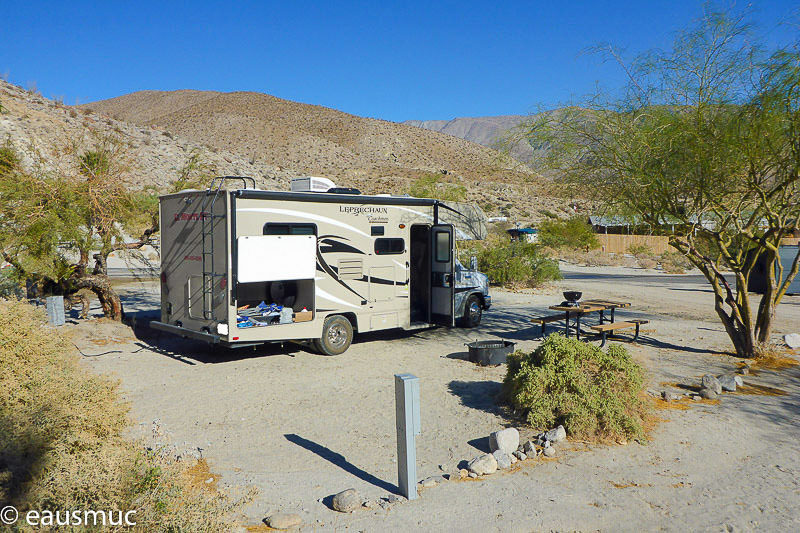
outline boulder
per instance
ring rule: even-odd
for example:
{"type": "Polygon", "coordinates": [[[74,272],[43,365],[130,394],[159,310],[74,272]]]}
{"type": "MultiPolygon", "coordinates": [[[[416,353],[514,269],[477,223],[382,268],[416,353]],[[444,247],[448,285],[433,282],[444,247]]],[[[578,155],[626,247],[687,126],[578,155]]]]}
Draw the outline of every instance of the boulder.
{"type": "Polygon", "coordinates": [[[485,454],[475,458],[468,463],[467,468],[469,471],[478,475],[482,475],[494,473],[497,470],[498,466],[496,458],[491,454],[485,454]]]}
{"type": "Polygon", "coordinates": [[[523,452],[518,450],[514,452],[513,456],[517,458],[518,460],[523,461],[527,459],[527,455],[523,452]]]}
{"type": "Polygon", "coordinates": [[[356,490],[351,488],[343,491],[333,496],[332,502],[332,506],[334,510],[345,513],[349,513],[361,507],[363,501],[360,495],[356,490]]]}
{"type": "Polygon", "coordinates": [[[701,384],[703,389],[709,389],[713,391],[717,394],[720,394],[722,391],[722,387],[717,377],[711,374],[707,374],[702,377],[702,382],[701,384]]]}
{"type": "Polygon", "coordinates": [[[299,527],[302,523],[302,519],[298,514],[278,512],[272,515],[265,521],[270,528],[281,530],[285,530],[299,527]]]}
{"type": "Polygon", "coordinates": [[[700,393],[701,397],[705,399],[716,399],[719,393],[718,393],[714,390],[707,388],[703,388],[700,393]]]}
{"type": "Polygon", "coordinates": [[[737,386],[736,379],[731,375],[722,375],[718,376],[718,380],[721,386],[722,390],[730,392],[735,392],[737,386]]]}
{"type": "Polygon", "coordinates": [[[793,349],[800,348],[800,333],[792,333],[785,335],[784,340],[787,345],[788,346],[793,349]]]}
{"type": "Polygon", "coordinates": [[[563,425],[559,425],[559,426],[546,432],[544,435],[544,440],[550,441],[552,443],[557,443],[567,438],[565,429],[563,425]]]}
{"type": "Polygon", "coordinates": [[[551,446],[549,447],[544,448],[543,455],[547,457],[554,457],[557,453],[555,448],[551,446]]]}
{"type": "Polygon", "coordinates": [[[506,469],[510,468],[511,464],[511,456],[507,453],[501,450],[497,450],[492,453],[496,461],[498,469],[506,469]]]}
{"type": "Polygon", "coordinates": [[[739,387],[743,386],[743,378],[742,380],[741,376],[735,375],[734,378],[735,384],[736,382],[737,387],[739,387]]]}
{"type": "Polygon", "coordinates": [[[517,449],[520,443],[520,439],[518,430],[514,428],[507,428],[502,430],[491,433],[489,438],[490,442],[490,450],[493,452],[497,450],[501,450],[507,454],[510,454],[517,449]]]}
{"type": "Polygon", "coordinates": [[[535,454],[536,448],[536,444],[535,446],[534,442],[529,440],[529,441],[525,442],[523,449],[523,451],[526,455],[530,455],[535,454]]]}

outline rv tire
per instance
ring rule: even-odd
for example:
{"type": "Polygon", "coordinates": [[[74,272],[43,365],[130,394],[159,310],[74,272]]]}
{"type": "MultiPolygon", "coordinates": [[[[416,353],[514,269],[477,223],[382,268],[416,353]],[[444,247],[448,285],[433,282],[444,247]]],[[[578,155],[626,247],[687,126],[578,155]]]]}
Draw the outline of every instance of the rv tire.
{"type": "Polygon", "coordinates": [[[334,315],[326,317],[323,325],[322,338],[314,340],[314,345],[319,352],[324,355],[338,355],[346,351],[349,347],[353,338],[353,326],[347,318],[341,315],[334,315]]]}
{"type": "Polygon", "coordinates": [[[482,316],[483,305],[479,296],[472,294],[467,300],[465,304],[464,313],[462,320],[463,327],[470,328],[477,327],[480,323],[482,316]]]}

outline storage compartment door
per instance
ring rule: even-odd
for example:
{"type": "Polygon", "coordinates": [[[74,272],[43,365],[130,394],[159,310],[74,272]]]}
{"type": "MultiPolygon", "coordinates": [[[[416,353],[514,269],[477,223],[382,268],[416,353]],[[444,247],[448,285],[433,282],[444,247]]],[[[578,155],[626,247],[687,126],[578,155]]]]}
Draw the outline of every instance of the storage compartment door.
{"type": "Polygon", "coordinates": [[[433,225],[430,232],[431,239],[431,319],[433,323],[450,326],[455,326],[454,305],[454,229],[452,225],[433,225]]]}
{"type": "Polygon", "coordinates": [[[316,267],[316,235],[264,235],[262,236],[242,236],[237,239],[237,282],[245,283],[286,280],[314,279],[316,267]]]}

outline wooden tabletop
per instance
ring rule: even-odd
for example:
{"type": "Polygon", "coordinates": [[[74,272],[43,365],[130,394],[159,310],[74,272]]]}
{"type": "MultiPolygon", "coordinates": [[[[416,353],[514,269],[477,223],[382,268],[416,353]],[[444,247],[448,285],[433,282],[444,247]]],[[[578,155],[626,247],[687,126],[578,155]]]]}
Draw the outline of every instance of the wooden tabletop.
{"type": "Polygon", "coordinates": [[[566,312],[570,312],[586,313],[600,311],[605,309],[605,307],[600,305],[589,305],[583,304],[579,306],[572,306],[558,305],[550,306],[549,309],[559,311],[566,312]]]}
{"type": "Polygon", "coordinates": [[[601,299],[593,299],[581,302],[586,305],[598,305],[603,306],[607,308],[626,308],[631,306],[631,302],[624,302],[611,300],[601,299]]]}

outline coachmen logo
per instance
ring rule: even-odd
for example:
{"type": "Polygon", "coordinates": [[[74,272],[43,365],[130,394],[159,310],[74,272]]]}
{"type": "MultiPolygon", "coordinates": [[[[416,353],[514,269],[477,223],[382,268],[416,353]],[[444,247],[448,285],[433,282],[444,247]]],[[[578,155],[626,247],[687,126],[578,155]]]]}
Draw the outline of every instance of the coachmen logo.
{"type": "Polygon", "coordinates": [[[387,208],[383,207],[375,207],[353,206],[340,206],[340,212],[345,213],[357,215],[366,214],[387,214],[388,212],[387,208]]]}
{"type": "Polygon", "coordinates": [[[174,221],[195,221],[210,217],[210,213],[176,213],[174,216],[174,221]]]}

